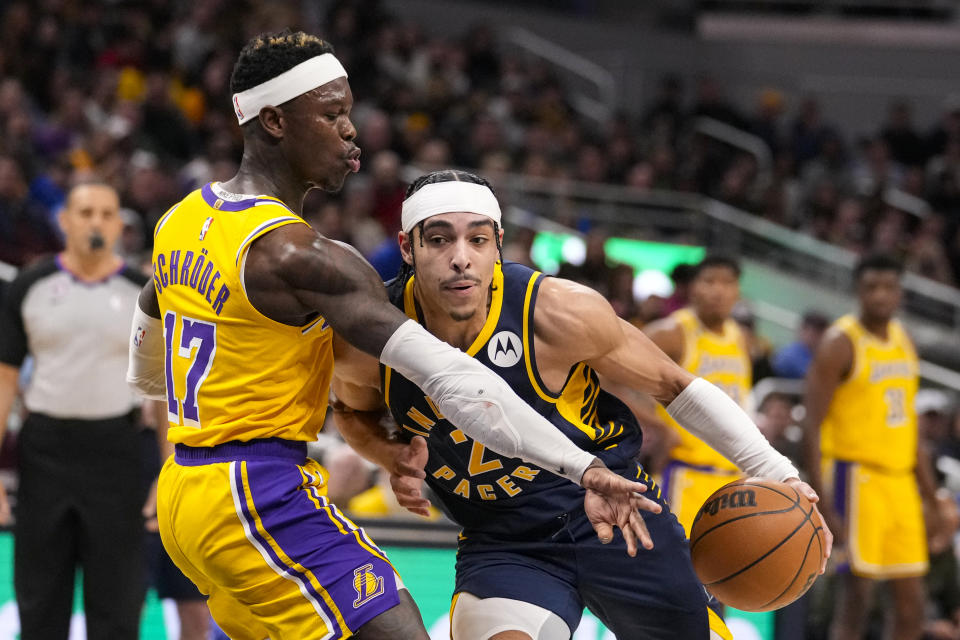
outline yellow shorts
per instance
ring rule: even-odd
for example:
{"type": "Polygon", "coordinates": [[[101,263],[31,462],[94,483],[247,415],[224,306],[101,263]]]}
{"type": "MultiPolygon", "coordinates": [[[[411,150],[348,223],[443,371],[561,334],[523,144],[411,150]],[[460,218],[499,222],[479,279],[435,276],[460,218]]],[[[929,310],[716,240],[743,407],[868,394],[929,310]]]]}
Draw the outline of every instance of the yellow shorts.
{"type": "Polygon", "coordinates": [[[326,472],[318,463],[305,457],[305,449],[293,443],[262,441],[225,450],[226,445],[201,450],[178,446],[177,455],[166,461],[158,481],[158,516],[163,544],[176,565],[208,596],[213,617],[231,638],[249,640],[333,640],[349,637],[367,621],[399,603],[400,580],[381,550],[325,497],[326,472]]]}
{"type": "Polygon", "coordinates": [[[664,469],[660,484],[670,509],[676,516],[688,537],[697,512],[711,494],[723,486],[742,477],[739,471],[720,470],[710,467],[693,466],[676,460],[671,460],[664,469]]]}
{"type": "Polygon", "coordinates": [[[861,577],[883,579],[923,576],[928,570],[928,555],[921,497],[913,471],[895,472],[845,461],[825,461],[824,486],[828,488],[833,505],[843,518],[848,530],[846,552],[850,572],[861,577]]]}

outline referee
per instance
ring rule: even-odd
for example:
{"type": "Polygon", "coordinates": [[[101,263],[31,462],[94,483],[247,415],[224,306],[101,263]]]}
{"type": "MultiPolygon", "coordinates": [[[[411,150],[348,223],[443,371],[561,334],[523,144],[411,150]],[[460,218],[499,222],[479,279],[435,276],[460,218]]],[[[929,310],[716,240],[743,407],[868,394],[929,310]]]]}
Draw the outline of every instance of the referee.
{"type": "MultiPolygon", "coordinates": [[[[28,354],[34,359],[34,370],[23,400],[29,412],[19,437],[19,483],[15,529],[15,587],[23,640],[68,638],[76,568],[81,567],[88,640],[120,640],[137,638],[145,587],[142,466],[139,437],[133,416],[135,401],[125,381],[129,331],[135,300],[147,278],[125,264],[113,251],[123,227],[117,193],[107,184],[87,183],[73,188],[59,217],[66,250],[21,272],[9,287],[0,312],[0,436],[5,428],[16,389],[19,367],[28,354]]],[[[4,489],[0,485],[0,519],[5,525],[11,516],[4,489]]]]}

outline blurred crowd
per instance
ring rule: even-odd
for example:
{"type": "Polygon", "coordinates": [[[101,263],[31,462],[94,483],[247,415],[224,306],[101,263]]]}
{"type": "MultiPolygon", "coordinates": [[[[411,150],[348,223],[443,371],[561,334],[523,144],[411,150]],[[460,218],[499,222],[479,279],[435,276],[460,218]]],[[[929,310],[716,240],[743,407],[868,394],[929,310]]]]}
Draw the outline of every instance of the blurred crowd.
{"type": "MultiPolygon", "coordinates": [[[[701,76],[691,86],[678,76],[665,76],[649,102],[600,124],[579,116],[549,66],[502,52],[495,31],[478,24],[443,37],[428,37],[422,28],[384,10],[377,0],[336,0],[317,12],[313,3],[185,0],[41,0],[0,3],[0,261],[20,267],[61,247],[56,215],[71,184],[92,174],[109,182],[120,194],[125,226],[121,251],[132,263],[148,264],[153,225],[170,205],[206,182],[231,178],[237,168],[243,144],[230,105],[229,77],[236,54],[252,34],[292,27],[315,32],[332,42],[350,75],[364,164],[340,194],[309,193],[303,216],[325,236],[350,242],[372,259],[394,244],[405,187],[405,164],[427,171],[446,166],[470,167],[486,177],[511,172],[533,177],[622,185],[639,192],[661,189],[702,193],[769,220],[861,254],[880,251],[901,257],[909,269],[949,285],[960,280],[960,98],[945,101],[941,120],[922,126],[912,121],[909,101],[896,101],[869,135],[854,138],[832,125],[814,97],[792,99],[773,88],[760,92],[754,105],[733,104],[715,78],[701,76]],[[700,132],[707,117],[760,139],[770,152],[770,163],[700,132]]],[[[589,284],[606,295],[620,315],[641,326],[685,305],[690,268],[682,264],[672,272],[672,295],[635,296],[632,270],[608,261],[603,247],[610,230],[594,228],[587,234],[583,262],[562,265],[559,274],[589,284]]],[[[401,513],[383,476],[347,450],[334,436],[316,444],[332,472],[330,496],[366,517],[401,513]]],[[[950,492],[944,504],[956,529],[960,524],[952,495],[960,490],[960,413],[953,397],[932,391],[917,397],[922,433],[950,492]]],[[[734,314],[749,336],[755,378],[801,379],[830,319],[814,311],[805,315],[794,342],[776,350],[756,331],[746,306],[734,314]]],[[[757,422],[772,443],[799,463],[800,421],[797,387],[772,385],[757,398],[757,422]]],[[[955,559],[931,573],[931,619],[943,624],[928,637],[960,638],[960,590],[955,559]]],[[[529,262],[532,232],[517,227],[503,250],[507,258],[529,262]]],[[[951,540],[931,542],[931,549],[953,559],[951,540]]]]}
{"type": "Polygon", "coordinates": [[[123,250],[132,258],[149,249],[152,225],[169,205],[204,182],[231,177],[241,151],[239,131],[230,109],[229,76],[237,51],[251,34],[293,26],[317,32],[331,41],[348,70],[355,98],[354,116],[364,154],[363,167],[340,194],[310,193],[303,214],[325,235],[352,242],[368,256],[395,236],[405,183],[400,168],[410,163],[424,170],[456,164],[492,176],[508,171],[530,176],[625,185],[634,190],[668,189],[706,194],[767,219],[858,252],[882,251],[899,255],[915,271],[951,285],[960,277],[960,101],[947,100],[941,120],[926,129],[912,121],[909,101],[891,103],[887,120],[873,126],[875,133],[854,139],[832,125],[814,97],[790,99],[775,89],[762,90],[755,105],[732,104],[715,78],[703,75],[690,87],[678,76],[665,76],[649,103],[600,123],[578,116],[562,84],[546,64],[503,52],[494,30],[478,24],[443,37],[428,37],[422,27],[386,12],[377,0],[336,0],[321,11],[312,3],[141,0],[134,2],[46,0],[4,3],[0,25],[0,260],[19,266],[59,245],[55,216],[69,184],[86,173],[103,177],[120,191],[127,225],[123,250]],[[760,139],[771,151],[769,162],[698,132],[702,117],[720,121],[760,139]]]}

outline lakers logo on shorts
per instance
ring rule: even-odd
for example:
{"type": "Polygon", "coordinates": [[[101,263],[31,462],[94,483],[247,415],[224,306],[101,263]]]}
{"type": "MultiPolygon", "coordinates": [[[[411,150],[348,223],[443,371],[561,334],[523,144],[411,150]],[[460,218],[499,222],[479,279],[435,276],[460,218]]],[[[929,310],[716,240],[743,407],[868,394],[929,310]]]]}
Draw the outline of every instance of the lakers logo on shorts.
{"type": "Polygon", "coordinates": [[[373,573],[373,564],[366,564],[361,567],[354,570],[354,587],[357,594],[357,598],[353,603],[353,608],[358,608],[371,600],[384,593],[383,578],[373,573]]]}

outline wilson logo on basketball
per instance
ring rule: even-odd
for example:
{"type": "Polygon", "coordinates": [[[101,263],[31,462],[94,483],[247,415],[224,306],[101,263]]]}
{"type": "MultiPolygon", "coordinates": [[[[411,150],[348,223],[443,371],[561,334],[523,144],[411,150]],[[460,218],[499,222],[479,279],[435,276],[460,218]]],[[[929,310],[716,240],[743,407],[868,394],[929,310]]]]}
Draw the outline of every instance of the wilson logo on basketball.
{"type": "Polygon", "coordinates": [[[725,494],[717,498],[710,500],[703,505],[697,515],[696,519],[699,519],[703,514],[715,515],[721,510],[729,508],[757,507],[755,491],[751,490],[741,490],[725,494]]]}

